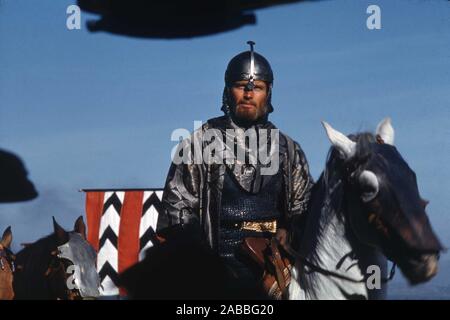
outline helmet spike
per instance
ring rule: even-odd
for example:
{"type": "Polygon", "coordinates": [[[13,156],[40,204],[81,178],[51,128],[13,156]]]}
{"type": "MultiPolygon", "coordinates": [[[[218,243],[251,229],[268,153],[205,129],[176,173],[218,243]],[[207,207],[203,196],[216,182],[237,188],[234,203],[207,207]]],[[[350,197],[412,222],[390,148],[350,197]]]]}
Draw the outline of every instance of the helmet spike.
{"type": "Polygon", "coordinates": [[[251,41],[247,41],[247,44],[250,45],[250,53],[251,57],[250,62],[250,70],[249,81],[247,85],[247,89],[251,91],[254,87],[255,70],[254,57],[254,48],[255,42],[250,40],[251,41]]]}

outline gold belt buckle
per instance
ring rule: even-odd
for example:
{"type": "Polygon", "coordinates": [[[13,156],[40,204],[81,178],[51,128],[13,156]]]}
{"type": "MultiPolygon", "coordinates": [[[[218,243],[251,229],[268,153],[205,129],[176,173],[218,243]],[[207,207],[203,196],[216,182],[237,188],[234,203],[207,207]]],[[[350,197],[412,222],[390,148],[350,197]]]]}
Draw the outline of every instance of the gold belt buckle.
{"type": "Polygon", "coordinates": [[[267,232],[276,233],[277,225],[276,219],[272,221],[256,222],[243,222],[241,228],[241,230],[255,231],[258,232],[267,232]]]}

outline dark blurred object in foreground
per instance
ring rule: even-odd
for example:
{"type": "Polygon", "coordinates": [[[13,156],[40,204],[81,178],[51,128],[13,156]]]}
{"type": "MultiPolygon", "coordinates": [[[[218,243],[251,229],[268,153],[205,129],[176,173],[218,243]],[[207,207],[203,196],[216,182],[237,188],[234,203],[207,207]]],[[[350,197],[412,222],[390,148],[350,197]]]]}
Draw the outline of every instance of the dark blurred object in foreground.
{"type": "Polygon", "coordinates": [[[198,236],[201,230],[174,227],[162,235],[166,240],[159,244],[157,238],[153,240],[154,246],[148,249],[144,260],[130,268],[120,275],[119,285],[125,287],[130,299],[195,299],[228,299],[238,296],[229,285],[227,269],[219,256],[212,251],[198,236]]]}
{"type": "Polygon", "coordinates": [[[301,0],[172,0],[130,0],[126,1],[120,0],[78,0],[78,6],[84,11],[101,15],[101,20],[87,21],[87,26],[90,31],[104,31],[122,35],[151,38],[188,38],[209,35],[236,29],[246,25],[256,24],[256,18],[252,10],[288,3],[300,2],[301,0]]]}
{"type": "Polygon", "coordinates": [[[37,197],[37,193],[32,182],[27,177],[27,172],[21,159],[12,153],[0,149],[0,203],[24,201],[33,199],[37,197]]]}

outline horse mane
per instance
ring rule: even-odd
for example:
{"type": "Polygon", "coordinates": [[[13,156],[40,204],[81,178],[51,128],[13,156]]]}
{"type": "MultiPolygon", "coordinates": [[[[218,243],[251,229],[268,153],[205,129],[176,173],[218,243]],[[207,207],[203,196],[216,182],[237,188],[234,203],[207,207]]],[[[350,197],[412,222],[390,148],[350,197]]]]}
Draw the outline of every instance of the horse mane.
{"type": "Polygon", "coordinates": [[[344,166],[348,166],[352,164],[356,164],[360,163],[364,161],[369,157],[372,152],[372,148],[371,145],[376,142],[376,138],[372,133],[366,132],[362,132],[360,133],[352,134],[347,137],[356,142],[356,150],[355,154],[352,158],[347,160],[343,160],[340,156],[338,151],[333,147],[330,148],[328,153],[326,162],[325,169],[320,177],[318,182],[324,183],[327,190],[333,192],[335,191],[329,189],[333,187],[333,182],[342,179],[342,177],[344,166]]]}
{"type": "Polygon", "coordinates": [[[22,295],[26,298],[26,296],[35,297],[43,294],[43,293],[48,291],[44,275],[49,266],[51,258],[51,252],[55,250],[57,246],[57,240],[56,235],[52,233],[28,245],[16,254],[16,264],[18,267],[15,277],[15,290],[19,299],[22,295]]]}
{"type": "Polygon", "coordinates": [[[375,135],[369,132],[361,132],[356,134],[352,134],[348,136],[349,138],[357,143],[356,153],[352,160],[350,161],[355,161],[359,162],[364,160],[365,159],[369,156],[372,151],[371,145],[376,142],[377,142],[375,135]]]}
{"type": "Polygon", "coordinates": [[[336,215],[341,222],[344,218],[343,214],[344,210],[343,205],[344,205],[343,196],[344,191],[342,180],[345,166],[359,163],[365,160],[372,152],[371,144],[376,143],[376,138],[372,133],[366,132],[358,133],[347,136],[357,143],[356,152],[354,156],[348,160],[343,160],[340,156],[338,151],[333,147],[330,148],[327,155],[325,168],[315,185],[312,191],[312,198],[309,209],[308,216],[306,223],[303,227],[304,233],[301,241],[310,244],[306,246],[312,259],[318,259],[316,252],[317,245],[324,235],[324,230],[322,227],[327,225],[328,221],[336,215]]]}

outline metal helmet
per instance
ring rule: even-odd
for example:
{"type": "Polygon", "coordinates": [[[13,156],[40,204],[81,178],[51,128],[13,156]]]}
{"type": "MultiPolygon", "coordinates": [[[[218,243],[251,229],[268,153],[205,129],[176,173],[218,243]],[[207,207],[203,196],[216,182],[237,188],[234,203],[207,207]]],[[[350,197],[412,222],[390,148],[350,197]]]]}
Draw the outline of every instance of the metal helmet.
{"type": "Polygon", "coordinates": [[[225,86],[223,96],[223,102],[222,111],[228,114],[230,110],[229,103],[230,100],[229,95],[229,90],[232,86],[234,82],[242,80],[248,80],[247,87],[248,91],[254,89],[254,80],[261,80],[266,82],[269,86],[268,99],[267,101],[268,105],[268,113],[272,112],[273,108],[271,104],[271,94],[274,76],[273,75],[272,69],[266,58],[254,51],[255,42],[249,41],[246,43],[250,45],[250,50],[241,53],[232,58],[228,64],[225,74],[225,86]]]}

